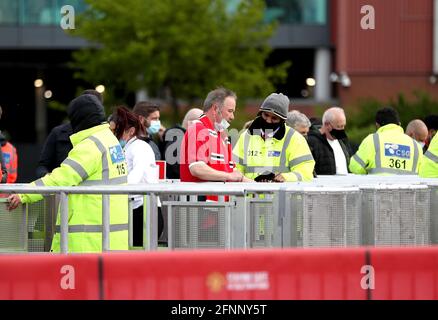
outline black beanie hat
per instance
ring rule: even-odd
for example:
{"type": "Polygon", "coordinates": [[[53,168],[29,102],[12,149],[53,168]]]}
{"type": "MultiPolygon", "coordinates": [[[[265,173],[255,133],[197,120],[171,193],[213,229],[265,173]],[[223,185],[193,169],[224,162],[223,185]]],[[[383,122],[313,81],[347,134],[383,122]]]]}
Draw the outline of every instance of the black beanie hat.
{"type": "Polygon", "coordinates": [[[73,133],[88,129],[95,126],[99,125],[106,121],[106,119],[103,105],[96,96],[89,94],[85,94],[76,98],[71,101],[68,107],[68,116],[72,125],[73,133]]]}

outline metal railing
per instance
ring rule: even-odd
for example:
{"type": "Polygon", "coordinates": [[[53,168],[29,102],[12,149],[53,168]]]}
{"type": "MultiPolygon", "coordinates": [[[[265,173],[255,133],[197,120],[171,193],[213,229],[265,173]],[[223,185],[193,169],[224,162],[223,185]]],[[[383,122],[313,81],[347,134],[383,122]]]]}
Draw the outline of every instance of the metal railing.
{"type": "MultiPolygon", "coordinates": [[[[97,194],[102,195],[103,199],[102,216],[102,251],[109,251],[110,245],[109,240],[110,228],[109,205],[109,197],[111,194],[144,195],[144,230],[148,230],[144,236],[144,246],[145,250],[153,250],[157,248],[157,196],[161,194],[190,195],[206,194],[206,190],[214,194],[223,195],[244,195],[246,190],[242,187],[237,185],[228,185],[224,188],[224,183],[211,183],[208,187],[204,184],[187,183],[183,184],[174,184],[165,183],[159,184],[116,186],[73,187],[52,187],[32,186],[25,184],[20,184],[0,185],[0,193],[36,194],[49,195],[58,194],[60,197],[60,241],[61,253],[68,253],[68,195],[73,194],[97,194]]],[[[128,222],[130,231],[132,231],[132,218],[128,222]]]]}
{"type": "MultiPolygon", "coordinates": [[[[113,194],[144,195],[144,250],[155,250],[157,246],[157,196],[172,195],[174,200],[162,202],[168,209],[168,244],[170,249],[283,247],[298,246],[306,247],[323,246],[330,247],[368,245],[426,245],[438,243],[438,179],[422,179],[415,176],[349,176],[320,177],[309,183],[181,183],[170,181],[158,184],[114,186],[74,187],[39,187],[27,185],[0,185],[0,193],[27,193],[49,195],[57,194],[60,199],[60,226],[61,253],[68,253],[68,194],[102,194],[104,202],[102,213],[102,251],[109,251],[109,196],[113,194]],[[219,195],[218,202],[206,202],[198,196],[219,195]]],[[[129,216],[129,243],[132,244],[132,212],[129,216]]],[[[25,213],[24,218],[16,223],[27,221],[25,213]]]]}

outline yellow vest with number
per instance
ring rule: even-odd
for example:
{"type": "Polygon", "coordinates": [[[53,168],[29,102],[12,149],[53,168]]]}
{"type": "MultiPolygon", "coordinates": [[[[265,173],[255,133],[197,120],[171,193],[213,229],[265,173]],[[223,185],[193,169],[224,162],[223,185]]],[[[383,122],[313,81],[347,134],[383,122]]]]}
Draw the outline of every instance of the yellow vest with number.
{"type": "Polygon", "coordinates": [[[269,138],[265,140],[258,134],[250,134],[248,129],[242,134],[233,150],[237,169],[249,179],[254,179],[263,172],[268,171],[272,172],[276,174],[281,173],[287,182],[302,181],[308,181],[312,180],[315,163],[306,139],[300,134],[288,126],[285,126],[285,135],[279,140],[275,138],[269,138]]]}
{"type": "MultiPolygon", "coordinates": [[[[42,178],[32,183],[39,186],[70,186],[119,185],[127,184],[127,167],[124,155],[119,142],[110,130],[108,124],[104,124],[73,134],[70,138],[72,142],[73,148],[60,166],[42,178]]],[[[102,252],[102,196],[89,194],[73,194],[68,196],[68,222],[69,226],[68,243],[69,252],[102,252]]],[[[128,200],[127,195],[110,195],[110,250],[128,250],[128,200]]],[[[52,251],[60,252],[60,216],[58,212],[56,231],[52,244],[52,251]]],[[[20,196],[23,203],[35,202],[43,198],[39,194],[24,194],[20,196]]]]}
{"type": "Polygon", "coordinates": [[[359,174],[380,174],[413,175],[418,174],[419,169],[423,156],[421,145],[403,132],[403,128],[395,124],[389,124],[378,129],[377,132],[366,137],[361,144],[356,154],[351,158],[349,168],[352,173],[359,174]]]}

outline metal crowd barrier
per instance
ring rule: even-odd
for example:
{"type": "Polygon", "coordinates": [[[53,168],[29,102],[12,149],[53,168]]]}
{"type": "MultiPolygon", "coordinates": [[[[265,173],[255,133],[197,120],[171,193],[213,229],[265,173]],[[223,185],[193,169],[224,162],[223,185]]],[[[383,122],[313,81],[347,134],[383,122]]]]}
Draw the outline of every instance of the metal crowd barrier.
{"type": "Polygon", "coordinates": [[[28,252],[49,252],[50,250],[52,239],[54,234],[57,211],[59,201],[57,195],[46,195],[43,199],[35,203],[29,204],[25,206],[27,211],[28,223],[27,227],[28,231],[28,252]]]}
{"type": "MultiPolygon", "coordinates": [[[[102,222],[102,247],[103,251],[109,251],[110,246],[109,241],[110,221],[109,216],[109,196],[112,194],[124,194],[128,195],[143,194],[145,198],[144,205],[144,241],[143,245],[145,250],[155,250],[157,246],[157,196],[161,194],[188,195],[194,195],[205,194],[207,190],[220,195],[243,196],[245,192],[243,186],[233,185],[226,185],[225,188],[223,183],[199,184],[194,183],[178,184],[164,183],[160,184],[113,186],[77,187],[48,187],[34,186],[19,184],[0,185],[0,192],[7,194],[12,193],[37,194],[48,195],[55,194],[59,195],[60,201],[60,237],[61,253],[68,253],[68,195],[73,194],[101,194],[103,199],[102,222]]],[[[28,220],[27,222],[26,206],[20,206],[19,210],[8,212],[3,203],[3,210],[6,214],[3,215],[4,220],[15,218],[15,228],[21,228],[20,234],[27,234],[28,220]],[[18,216],[17,211],[23,212],[22,220],[16,222],[18,216]]],[[[2,246],[0,241],[0,251],[5,253],[8,249],[7,245],[2,246]]],[[[128,222],[130,231],[132,231],[132,219],[130,218],[128,222]]],[[[27,238],[23,247],[24,252],[27,248],[27,238]]],[[[236,238],[236,246],[242,246],[236,238]]],[[[35,228],[32,222],[30,228],[35,228]]],[[[39,218],[35,218],[35,223],[39,218]]],[[[242,235],[237,235],[238,238],[242,235]]]]}
{"type": "MultiPolygon", "coordinates": [[[[415,176],[349,176],[320,177],[309,183],[189,183],[165,182],[158,184],[119,186],[73,187],[38,187],[26,185],[0,185],[0,192],[7,193],[13,192],[20,193],[56,194],[60,201],[61,227],[61,252],[68,253],[68,194],[103,194],[104,205],[102,215],[102,247],[105,252],[109,250],[109,194],[143,194],[145,198],[144,231],[144,250],[155,250],[157,246],[157,196],[172,195],[172,201],[164,201],[162,206],[168,208],[168,245],[170,249],[218,248],[303,247],[339,247],[364,245],[385,246],[426,245],[438,243],[438,181],[433,179],[422,179],[415,176]],[[219,201],[208,202],[200,196],[219,195],[219,201]]],[[[53,218],[41,217],[41,211],[53,210],[57,205],[48,206],[46,202],[43,209],[30,206],[27,210],[30,218],[27,222],[26,212],[17,216],[0,209],[0,251],[16,250],[27,251],[47,251],[53,231],[53,218]],[[29,232],[22,232],[27,227],[29,232]]],[[[132,244],[132,218],[129,214],[130,243],[132,244]]]]}
{"type": "Polygon", "coordinates": [[[430,216],[431,214],[430,221],[430,238],[432,244],[438,244],[438,179],[428,179],[427,184],[430,190],[430,216]]]}
{"type": "Polygon", "coordinates": [[[183,195],[178,200],[164,202],[163,204],[168,207],[168,248],[175,249],[214,248],[232,248],[231,212],[234,210],[234,201],[226,201],[222,195],[217,202],[210,202],[198,201],[198,196],[189,196],[183,195]]]}
{"type": "Polygon", "coordinates": [[[280,223],[281,216],[277,214],[278,210],[278,200],[275,194],[255,193],[247,198],[247,210],[246,214],[247,218],[247,227],[249,239],[249,247],[254,248],[277,247],[281,247],[281,221],[280,223]]]}
{"type": "MultiPolygon", "coordinates": [[[[417,178],[412,181],[412,177],[350,177],[331,177],[321,184],[321,180],[317,179],[311,183],[296,184],[290,187],[285,187],[286,205],[276,221],[271,221],[267,225],[275,225],[280,221],[282,236],[282,247],[328,247],[370,245],[379,246],[407,246],[436,244],[438,236],[438,212],[437,207],[438,183],[417,178]],[[400,183],[411,181],[412,185],[400,185],[400,183]]],[[[277,212],[274,201],[271,205],[272,212],[277,212]]],[[[252,209],[247,214],[252,215],[252,209]]],[[[274,214],[268,217],[278,217],[274,214]]],[[[267,242],[264,246],[270,246],[267,242]]]]}
{"type": "Polygon", "coordinates": [[[0,198],[0,252],[27,252],[28,248],[27,216],[26,208],[25,206],[21,206],[12,212],[8,211],[7,208],[6,198],[0,198]]]}
{"type": "Polygon", "coordinates": [[[311,182],[316,185],[330,185],[359,187],[362,194],[362,245],[389,246],[408,246],[438,244],[438,179],[424,179],[414,175],[388,176],[364,175],[350,175],[346,176],[322,176],[311,182]]]}
{"type": "Polygon", "coordinates": [[[388,246],[405,246],[426,245],[430,245],[430,192],[427,186],[423,185],[383,185],[381,186],[369,186],[361,188],[362,192],[363,242],[364,245],[388,246]]]}
{"type": "Polygon", "coordinates": [[[281,185],[257,184],[240,184],[236,183],[231,185],[241,188],[239,196],[226,191],[227,197],[219,196],[217,201],[211,201],[205,196],[218,194],[218,189],[222,192],[231,184],[215,183],[207,183],[203,193],[194,196],[182,195],[175,199],[163,202],[163,206],[167,208],[168,218],[168,245],[170,249],[221,248],[225,249],[236,248],[249,248],[281,246],[281,225],[278,219],[278,202],[275,195],[281,185]]]}
{"type": "Polygon", "coordinates": [[[358,246],[361,244],[361,209],[360,192],[359,188],[347,187],[343,188],[327,187],[312,187],[308,186],[300,188],[290,188],[286,189],[286,200],[289,205],[289,209],[284,216],[283,233],[284,237],[283,246],[288,247],[335,247],[358,246]]]}

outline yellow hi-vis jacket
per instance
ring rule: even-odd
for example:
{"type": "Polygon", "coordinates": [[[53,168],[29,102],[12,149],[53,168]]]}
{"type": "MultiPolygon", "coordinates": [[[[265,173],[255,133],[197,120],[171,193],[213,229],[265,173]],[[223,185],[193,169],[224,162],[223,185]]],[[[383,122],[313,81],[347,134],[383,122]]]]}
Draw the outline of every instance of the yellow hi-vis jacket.
{"type": "MultiPolygon", "coordinates": [[[[127,183],[127,166],[122,149],[118,141],[109,128],[109,124],[103,124],[79,132],[70,136],[73,148],[60,166],[42,178],[31,183],[38,186],[69,186],[122,185],[127,183]]],[[[68,242],[69,252],[102,252],[102,195],[89,195],[71,194],[69,198],[68,205],[69,209],[68,216],[69,227],[68,242]]],[[[110,195],[110,250],[128,250],[128,200],[127,195],[110,195]]],[[[56,231],[52,244],[52,251],[60,252],[60,216],[58,212],[56,231]]],[[[23,194],[19,196],[23,203],[35,202],[43,198],[39,194],[23,194]]]]}
{"type": "Polygon", "coordinates": [[[285,128],[284,136],[279,140],[275,137],[264,140],[259,134],[252,134],[247,130],[240,136],[238,141],[233,150],[233,153],[236,159],[236,168],[249,179],[254,179],[263,172],[270,171],[276,174],[281,173],[287,182],[304,181],[308,181],[312,180],[315,163],[306,139],[300,134],[284,124],[285,128]]]}
{"type": "Polygon", "coordinates": [[[424,154],[423,161],[420,168],[419,174],[421,177],[428,178],[438,178],[438,134],[436,134],[432,140],[426,153],[424,154]]]}
{"type": "Polygon", "coordinates": [[[413,175],[418,174],[423,155],[421,147],[415,140],[403,133],[403,128],[395,124],[389,124],[378,129],[376,133],[368,135],[362,142],[356,154],[351,158],[349,168],[352,173],[359,174],[380,174],[413,175]]]}

